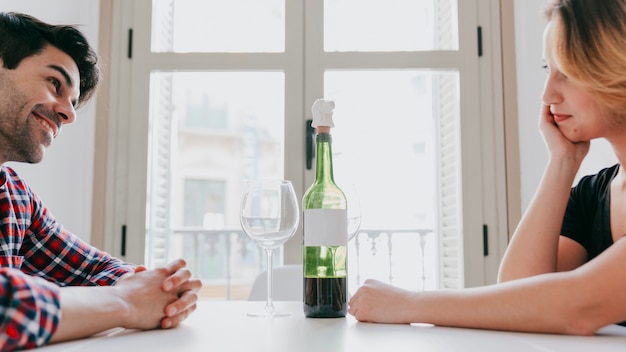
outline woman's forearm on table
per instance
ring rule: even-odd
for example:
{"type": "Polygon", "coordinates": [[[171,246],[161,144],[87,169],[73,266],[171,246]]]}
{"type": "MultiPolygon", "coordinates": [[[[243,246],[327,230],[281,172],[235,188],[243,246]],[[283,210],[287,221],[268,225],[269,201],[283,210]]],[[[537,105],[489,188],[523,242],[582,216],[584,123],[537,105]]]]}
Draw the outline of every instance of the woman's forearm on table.
{"type": "Polygon", "coordinates": [[[551,161],[545,171],[537,191],[527,210],[515,231],[500,266],[499,281],[506,281],[556,271],[557,263],[558,245],[562,223],[574,178],[579,165],[572,161],[564,160],[551,161]]]}
{"type": "Polygon", "coordinates": [[[576,272],[546,274],[495,285],[461,290],[435,291],[426,291],[414,296],[412,311],[415,315],[411,320],[417,322],[431,323],[436,325],[500,330],[583,335],[591,335],[601,327],[612,323],[609,310],[596,303],[602,298],[589,299],[595,295],[588,289],[582,289],[576,272]]]}

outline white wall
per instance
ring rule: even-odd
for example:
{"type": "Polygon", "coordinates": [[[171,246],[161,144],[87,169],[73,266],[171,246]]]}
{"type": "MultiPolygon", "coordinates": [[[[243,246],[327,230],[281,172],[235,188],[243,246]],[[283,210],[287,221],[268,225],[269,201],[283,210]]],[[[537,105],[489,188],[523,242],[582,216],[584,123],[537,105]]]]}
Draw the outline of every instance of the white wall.
{"type": "MultiPolygon", "coordinates": [[[[548,154],[538,128],[538,122],[543,86],[546,74],[542,67],[542,37],[545,21],[541,12],[547,0],[514,0],[515,23],[518,99],[520,155],[521,165],[521,192],[522,210],[526,209],[533,196],[541,177],[548,158],[548,154]]],[[[590,152],[581,167],[575,183],[582,175],[594,173],[603,167],[612,165],[617,162],[609,145],[603,140],[592,141],[590,152]]]]}
{"type": "MultiPolygon", "coordinates": [[[[47,152],[43,161],[37,165],[10,163],[41,198],[58,220],[69,230],[85,240],[90,241],[91,221],[95,119],[95,98],[79,110],[76,123],[64,127],[59,135],[47,152]]],[[[30,14],[48,23],[78,25],[94,48],[98,47],[99,0],[19,0],[0,0],[0,11],[15,11],[30,14]]]]}

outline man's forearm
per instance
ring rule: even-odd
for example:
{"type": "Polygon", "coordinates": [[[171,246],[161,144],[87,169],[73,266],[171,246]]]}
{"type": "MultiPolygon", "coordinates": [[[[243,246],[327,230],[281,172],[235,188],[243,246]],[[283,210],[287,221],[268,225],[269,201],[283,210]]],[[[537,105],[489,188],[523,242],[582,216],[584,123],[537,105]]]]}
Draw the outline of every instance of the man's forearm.
{"type": "Polygon", "coordinates": [[[116,293],[114,287],[105,286],[103,287],[85,286],[87,287],[65,287],[60,289],[61,313],[61,318],[56,332],[52,337],[51,342],[55,342],[71,340],[90,336],[112,328],[122,326],[124,320],[128,312],[127,306],[121,298],[116,293]]]}

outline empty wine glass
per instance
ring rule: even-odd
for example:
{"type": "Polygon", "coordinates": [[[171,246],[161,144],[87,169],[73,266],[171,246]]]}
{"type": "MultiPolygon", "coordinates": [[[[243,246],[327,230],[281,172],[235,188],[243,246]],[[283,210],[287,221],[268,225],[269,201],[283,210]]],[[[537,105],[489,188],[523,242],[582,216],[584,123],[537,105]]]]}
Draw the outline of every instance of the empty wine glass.
{"type": "Polygon", "coordinates": [[[267,255],[267,301],[264,311],[247,313],[251,316],[272,317],[291,315],[291,312],[282,312],[275,309],[272,299],[272,284],[273,262],[272,258],[274,249],[278,248],[293,236],[298,226],[300,216],[298,203],[294,189],[290,181],[282,180],[253,180],[247,182],[242,196],[240,218],[242,229],[255,244],[264,249],[267,255]]]}
{"type": "Polygon", "coordinates": [[[345,187],[343,187],[344,195],[346,196],[347,204],[347,224],[348,242],[354,238],[357,234],[360,228],[361,222],[361,210],[360,201],[357,189],[355,185],[350,183],[345,187]]]}

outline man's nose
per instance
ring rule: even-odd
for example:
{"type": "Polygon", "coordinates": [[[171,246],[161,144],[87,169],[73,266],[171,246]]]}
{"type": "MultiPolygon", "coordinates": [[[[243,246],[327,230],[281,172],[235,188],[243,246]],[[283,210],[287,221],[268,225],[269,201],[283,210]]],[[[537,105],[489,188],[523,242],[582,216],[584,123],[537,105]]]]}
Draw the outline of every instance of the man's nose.
{"type": "Polygon", "coordinates": [[[65,101],[60,103],[55,106],[55,113],[59,116],[59,120],[61,124],[69,124],[74,122],[76,118],[76,112],[74,107],[72,103],[68,101],[66,103],[65,101]]]}

